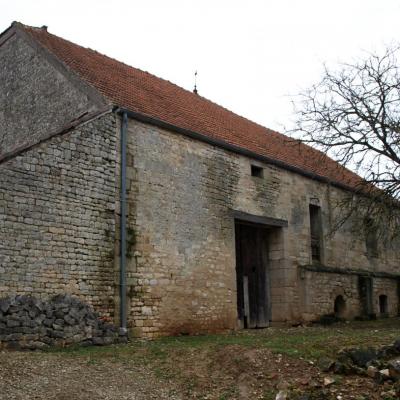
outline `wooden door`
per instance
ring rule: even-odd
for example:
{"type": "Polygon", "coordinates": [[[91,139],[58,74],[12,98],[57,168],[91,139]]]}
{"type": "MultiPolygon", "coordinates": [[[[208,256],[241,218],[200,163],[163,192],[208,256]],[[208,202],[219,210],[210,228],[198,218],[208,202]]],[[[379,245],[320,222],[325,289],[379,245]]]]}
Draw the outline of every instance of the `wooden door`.
{"type": "Polygon", "coordinates": [[[268,272],[268,246],[266,230],[262,228],[237,223],[236,226],[236,257],[238,314],[244,328],[262,328],[269,326],[270,314],[269,287],[268,272]]]}

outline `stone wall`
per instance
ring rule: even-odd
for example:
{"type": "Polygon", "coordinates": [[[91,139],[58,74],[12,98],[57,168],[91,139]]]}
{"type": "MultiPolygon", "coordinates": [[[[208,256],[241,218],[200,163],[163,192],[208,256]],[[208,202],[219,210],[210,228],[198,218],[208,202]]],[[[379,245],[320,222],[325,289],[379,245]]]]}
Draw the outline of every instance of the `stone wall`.
{"type": "Polygon", "coordinates": [[[75,119],[86,113],[95,111],[98,107],[86,91],[83,84],[73,85],[71,80],[58,67],[57,63],[53,62],[36,46],[17,34],[15,34],[0,46],[0,124],[1,128],[0,139],[0,156],[22,147],[36,143],[44,137],[57,131],[75,119]]]}
{"type": "MultiPolygon", "coordinates": [[[[269,235],[269,269],[272,322],[285,322],[312,319],[331,311],[335,297],[341,290],[349,306],[348,317],[356,316],[360,309],[355,275],[301,272],[303,267],[311,264],[309,203],[318,204],[322,212],[323,240],[321,264],[334,268],[398,274],[399,257],[396,248],[379,244],[379,258],[368,255],[362,235],[354,236],[349,225],[332,237],[327,236],[336,212],[332,205],[344,195],[341,190],[300,175],[156,127],[130,120],[128,147],[128,265],[129,325],[140,335],[151,337],[159,335],[197,333],[237,328],[237,302],[234,210],[287,221],[288,226],[274,229],[269,235]],[[263,168],[263,178],[251,176],[251,164],[263,168]]],[[[0,107],[0,124],[3,128],[0,139],[0,156],[25,147],[19,155],[0,164],[0,295],[33,293],[42,298],[61,293],[69,293],[82,297],[104,315],[113,316],[118,304],[115,288],[119,265],[118,245],[119,147],[115,116],[110,114],[84,124],[72,132],[46,139],[73,120],[104,107],[104,102],[26,37],[16,34],[7,39],[0,47],[0,107]]],[[[398,309],[397,281],[388,279],[374,279],[374,305],[382,294],[388,295],[389,314],[394,315],[398,309]]]]}
{"type": "Polygon", "coordinates": [[[228,217],[229,210],[226,205],[237,182],[237,160],[228,158],[218,149],[208,149],[203,158],[191,153],[190,149],[181,146],[182,142],[159,137],[154,129],[142,125],[140,131],[132,131],[133,124],[130,120],[129,143],[130,163],[129,224],[136,237],[134,256],[129,261],[129,276],[131,301],[130,320],[139,333],[150,337],[161,332],[172,334],[217,331],[234,327],[236,318],[235,277],[226,267],[226,263],[234,263],[233,222],[228,217]],[[197,190],[199,186],[205,189],[202,193],[197,190]]]}
{"type": "MultiPolygon", "coordinates": [[[[341,295],[346,304],[345,311],[340,317],[347,319],[352,319],[362,315],[362,305],[360,301],[358,281],[358,275],[349,275],[306,271],[300,274],[300,286],[303,312],[302,316],[304,320],[309,321],[317,320],[321,315],[332,315],[335,313],[334,306],[336,297],[341,295]]],[[[373,313],[377,318],[384,317],[393,317],[399,315],[399,307],[398,284],[396,279],[372,277],[372,301],[373,313]],[[379,299],[381,295],[387,296],[387,311],[384,315],[380,312],[379,299]]]]}
{"type": "MultiPolygon", "coordinates": [[[[272,322],[280,323],[314,319],[333,312],[335,298],[340,295],[346,300],[346,317],[352,318],[360,314],[360,303],[356,275],[305,271],[303,267],[311,264],[309,202],[316,202],[321,206],[323,231],[328,233],[333,214],[331,205],[334,198],[341,198],[339,190],[290,172],[154,127],[130,120],[128,147],[128,321],[135,334],[150,337],[169,334],[216,332],[237,328],[237,302],[234,210],[287,221],[288,227],[275,228],[268,233],[268,250],[272,322]],[[262,178],[250,176],[253,162],[265,170],[262,178]]],[[[103,315],[118,319],[113,311],[119,307],[116,288],[119,265],[118,245],[119,187],[119,123],[114,114],[108,114],[82,125],[73,131],[39,144],[0,165],[0,296],[15,294],[33,294],[44,300],[55,294],[68,293],[80,297],[103,315]]],[[[333,237],[324,236],[322,262],[324,266],[375,272],[383,271],[396,273],[398,260],[394,249],[380,245],[380,258],[368,257],[363,239],[352,237],[351,230],[346,227],[333,237]]],[[[374,306],[378,315],[380,294],[388,296],[388,316],[398,315],[397,280],[374,277],[374,306]]]]}
{"type": "Polygon", "coordinates": [[[373,284],[373,288],[374,308],[375,312],[378,317],[382,316],[380,311],[379,302],[379,296],[383,295],[387,297],[387,304],[388,308],[387,311],[387,315],[392,317],[399,315],[399,300],[398,285],[398,281],[390,279],[375,278],[373,284]]]}
{"type": "MultiPolygon", "coordinates": [[[[298,321],[332,312],[335,293],[343,292],[349,305],[349,317],[360,313],[356,277],[352,275],[311,273],[301,279],[300,267],[311,264],[309,203],[316,202],[321,208],[324,234],[328,233],[334,216],[332,204],[344,194],[340,190],[294,173],[289,172],[159,128],[129,120],[129,226],[134,236],[129,263],[130,325],[138,335],[154,336],[167,334],[208,332],[237,328],[234,222],[232,210],[288,221],[288,228],[278,228],[270,241],[270,261],[272,322],[298,321]],[[265,168],[263,178],[251,177],[251,163],[265,168]]],[[[398,257],[395,250],[381,247],[380,258],[372,259],[366,255],[365,242],[362,237],[354,238],[346,227],[333,237],[324,236],[321,264],[337,268],[395,272],[398,268],[398,257]]]]}
{"type": "Polygon", "coordinates": [[[336,297],[341,295],[346,303],[346,308],[344,314],[340,317],[351,319],[361,314],[361,306],[359,298],[358,281],[358,276],[354,275],[347,275],[327,273],[318,273],[308,271],[300,274],[300,286],[302,302],[302,318],[306,321],[313,321],[324,315],[333,315],[335,311],[334,306],[336,297]]]}
{"type": "Polygon", "coordinates": [[[118,196],[116,190],[116,126],[114,114],[108,114],[89,122],[64,135],[55,137],[20,154],[16,157],[0,164],[0,297],[12,294],[33,294],[43,300],[54,294],[67,293],[81,297],[104,315],[112,316],[114,312],[114,279],[115,203],[118,196]]]}

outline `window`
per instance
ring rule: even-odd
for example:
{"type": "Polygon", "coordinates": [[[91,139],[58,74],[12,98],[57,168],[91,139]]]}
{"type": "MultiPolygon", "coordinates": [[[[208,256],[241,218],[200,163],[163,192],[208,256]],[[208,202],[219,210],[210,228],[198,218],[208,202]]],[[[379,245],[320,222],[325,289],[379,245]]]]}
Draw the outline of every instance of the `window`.
{"type": "Polygon", "coordinates": [[[251,165],[251,175],[254,177],[263,178],[263,168],[255,165],[251,165]]]}
{"type": "Polygon", "coordinates": [[[310,229],[311,249],[312,261],[317,263],[321,262],[322,238],[322,228],[321,211],[320,207],[312,204],[309,205],[310,223],[310,229]]]}
{"type": "Polygon", "coordinates": [[[377,232],[377,228],[372,219],[370,218],[366,218],[364,222],[365,228],[365,244],[366,248],[367,256],[372,257],[377,257],[378,255],[378,247],[377,232]]]}

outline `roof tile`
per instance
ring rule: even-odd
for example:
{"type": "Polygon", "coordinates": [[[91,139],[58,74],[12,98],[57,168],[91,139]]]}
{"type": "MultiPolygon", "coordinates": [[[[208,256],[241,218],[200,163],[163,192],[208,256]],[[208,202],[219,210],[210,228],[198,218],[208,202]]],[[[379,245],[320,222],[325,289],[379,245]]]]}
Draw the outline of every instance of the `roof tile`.
{"type": "Polygon", "coordinates": [[[275,131],[266,128],[228,110],[199,95],[186,90],[170,82],[101,54],[91,49],[85,48],[49,33],[43,29],[24,26],[24,30],[34,37],[37,41],[89,84],[98,90],[116,106],[137,112],[173,125],[199,133],[251,151],[261,156],[265,156],[343,185],[354,187],[361,182],[361,178],[319,151],[275,131]]]}

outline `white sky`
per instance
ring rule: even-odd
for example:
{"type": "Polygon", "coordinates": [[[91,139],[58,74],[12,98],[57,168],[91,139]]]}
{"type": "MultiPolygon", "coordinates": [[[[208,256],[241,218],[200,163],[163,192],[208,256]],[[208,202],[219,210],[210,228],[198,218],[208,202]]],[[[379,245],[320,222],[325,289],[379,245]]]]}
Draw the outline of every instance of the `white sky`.
{"type": "Polygon", "coordinates": [[[198,69],[198,89],[200,94],[236,112],[265,126],[282,131],[284,125],[288,125],[292,112],[291,96],[317,81],[321,75],[323,62],[330,64],[340,61],[350,61],[365,51],[377,50],[400,40],[400,0],[250,0],[246,2],[235,0],[74,0],[1,0],[0,31],[4,30],[15,20],[33,26],[48,25],[50,32],[82,45],[88,47],[169,80],[189,90],[193,89],[194,71],[198,69]]]}

